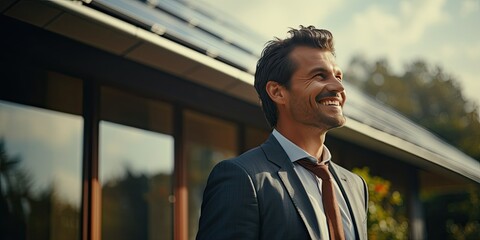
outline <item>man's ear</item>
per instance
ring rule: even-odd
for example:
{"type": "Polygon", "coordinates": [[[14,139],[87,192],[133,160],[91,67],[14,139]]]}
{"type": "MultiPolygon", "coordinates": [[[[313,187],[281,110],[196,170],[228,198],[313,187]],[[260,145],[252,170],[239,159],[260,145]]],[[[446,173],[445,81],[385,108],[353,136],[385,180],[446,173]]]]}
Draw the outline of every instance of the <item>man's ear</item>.
{"type": "Polygon", "coordinates": [[[266,85],[266,91],[269,96],[272,100],[273,101],[278,104],[285,104],[286,100],[286,89],[284,86],[277,82],[273,81],[268,81],[266,85]]]}

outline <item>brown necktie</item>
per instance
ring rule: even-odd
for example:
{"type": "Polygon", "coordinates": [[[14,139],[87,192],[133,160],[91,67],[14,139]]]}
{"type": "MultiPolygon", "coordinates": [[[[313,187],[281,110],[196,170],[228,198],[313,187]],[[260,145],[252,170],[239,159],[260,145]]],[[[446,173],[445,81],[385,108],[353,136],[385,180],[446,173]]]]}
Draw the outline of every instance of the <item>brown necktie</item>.
{"type": "Polygon", "coordinates": [[[317,176],[322,179],[322,201],[323,203],[329,230],[330,240],[343,240],[345,239],[343,227],[342,220],[338,204],[336,197],[335,192],[334,180],[328,169],[328,164],[320,165],[306,159],[302,159],[297,161],[300,165],[312,172],[317,176]]]}

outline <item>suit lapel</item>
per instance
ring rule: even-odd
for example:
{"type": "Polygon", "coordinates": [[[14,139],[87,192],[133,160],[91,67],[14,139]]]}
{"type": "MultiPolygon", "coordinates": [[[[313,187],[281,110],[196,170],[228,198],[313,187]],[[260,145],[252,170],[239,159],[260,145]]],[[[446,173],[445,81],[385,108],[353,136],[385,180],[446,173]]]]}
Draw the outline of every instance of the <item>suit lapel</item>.
{"type": "Polygon", "coordinates": [[[335,163],[332,162],[330,170],[340,188],[347,205],[352,218],[353,223],[355,227],[355,231],[356,239],[360,239],[359,237],[360,233],[359,232],[361,228],[360,226],[362,219],[359,212],[353,209],[363,209],[365,206],[358,206],[358,203],[363,203],[363,199],[357,199],[358,195],[354,194],[351,189],[356,189],[350,179],[340,171],[338,169],[335,163]],[[352,206],[352,203],[357,205],[352,206]]]}
{"type": "Polygon", "coordinates": [[[314,239],[319,239],[319,231],[318,224],[313,207],[310,202],[307,194],[302,184],[293,167],[293,165],[285,152],[273,135],[270,135],[269,139],[261,146],[268,160],[279,166],[278,174],[284,185],[296,209],[304,223],[311,238],[314,239]]]}

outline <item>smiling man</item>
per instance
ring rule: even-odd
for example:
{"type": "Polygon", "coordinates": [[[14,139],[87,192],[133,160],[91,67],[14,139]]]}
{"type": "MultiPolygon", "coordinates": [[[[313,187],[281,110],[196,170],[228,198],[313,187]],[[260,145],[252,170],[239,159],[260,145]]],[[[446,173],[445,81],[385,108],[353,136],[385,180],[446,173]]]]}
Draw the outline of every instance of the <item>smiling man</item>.
{"type": "Polygon", "coordinates": [[[342,82],[342,72],[335,62],[335,53],[332,34],[326,30],[300,26],[300,29],[290,29],[288,38],[269,41],[258,62],[255,77],[255,87],[262,102],[262,108],[273,131],[265,143],[233,159],[222,161],[212,170],[204,193],[197,239],[367,239],[367,214],[368,192],[365,182],[358,176],[335,164],[333,158],[324,143],[327,130],[343,126],[346,120],[343,114],[346,95],[342,82]]]}

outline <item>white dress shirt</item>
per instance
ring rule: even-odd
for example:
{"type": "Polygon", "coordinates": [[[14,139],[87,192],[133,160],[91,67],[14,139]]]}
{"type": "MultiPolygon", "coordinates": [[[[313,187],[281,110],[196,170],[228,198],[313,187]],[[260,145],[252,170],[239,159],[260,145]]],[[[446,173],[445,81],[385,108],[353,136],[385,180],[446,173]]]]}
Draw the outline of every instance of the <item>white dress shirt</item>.
{"type": "MultiPolygon", "coordinates": [[[[295,171],[299,177],[306,191],[315,212],[319,225],[319,229],[321,229],[320,235],[321,239],[328,240],[329,238],[328,228],[321,195],[321,188],[322,180],[314,174],[297,163],[295,161],[305,158],[309,159],[314,162],[318,162],[315,158],[289,140],[275,129],[274,129],[272,133],[285,151],[293,165],[295,171]]],[[[339,204],[339,208],[341,213],[343,226],[346,240],[355,240],[354,227],[346,202],[336,181],[335,180],[336,197],[339,204]]],[[[331,155],[327,147],[325,145],[324,147],[320,164],[324,164],[331,161],[331,155]]]]}

